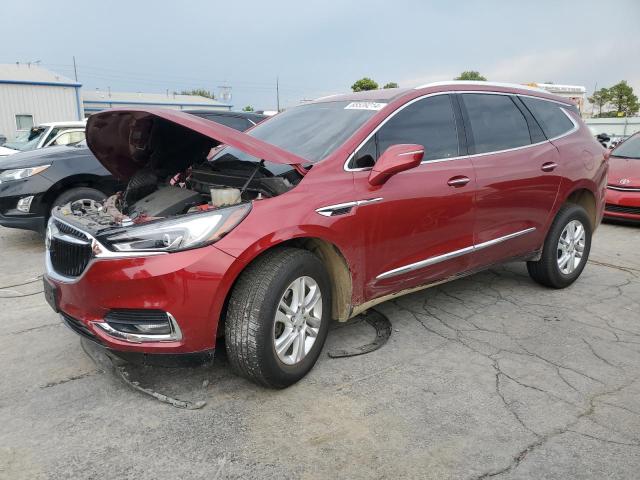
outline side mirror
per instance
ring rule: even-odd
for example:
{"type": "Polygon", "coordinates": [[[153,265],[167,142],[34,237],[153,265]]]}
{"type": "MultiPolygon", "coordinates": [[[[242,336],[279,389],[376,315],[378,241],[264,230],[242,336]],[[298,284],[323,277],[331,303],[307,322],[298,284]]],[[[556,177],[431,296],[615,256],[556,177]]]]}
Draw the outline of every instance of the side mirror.
{"type": "Polygon", "coordinates": [[[392,176],[400,172],[408,170],[420,165],[424,155],[424,146],[415,144],[399,144],[390,146],[386,149],[375,164],[370,172],[368,179],[370,185],[375,186],[381,185],[385,182],[392,176]]]}

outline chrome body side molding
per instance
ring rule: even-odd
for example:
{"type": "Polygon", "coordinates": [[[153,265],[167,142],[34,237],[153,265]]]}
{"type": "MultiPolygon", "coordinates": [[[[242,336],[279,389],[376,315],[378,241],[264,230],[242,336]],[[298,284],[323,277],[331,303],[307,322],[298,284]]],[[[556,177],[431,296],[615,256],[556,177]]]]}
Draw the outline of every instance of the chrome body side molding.
{"type": "Polygon", "coordinates": [[[321,207],[315,210],[317,213],[323,216],[330,217],[340,213],[342,211],[346,211],[343,213],[348,213],[348,210],[354,207],[376,202],[383,200],[383,197],[378,197],[374,198],[348,202],[321,207]]]}
{"type": "Polygon", "coordinates": [[[620,187],[611,185],[607,185],[607,189],[618,191],[633,192],[640,192],[640,187],[620,187]]]}
{"type": "Polygon", "coordinates": [[[444,254],[428,258],[424,260],[390,270],[382,273],[375,278],[378,280],[388,278],[416,270],[458,257],[469,254],[475,251],[490,247],[509,240],[536,231],[535,227],[530,228],[488,241],[444,254]]]}

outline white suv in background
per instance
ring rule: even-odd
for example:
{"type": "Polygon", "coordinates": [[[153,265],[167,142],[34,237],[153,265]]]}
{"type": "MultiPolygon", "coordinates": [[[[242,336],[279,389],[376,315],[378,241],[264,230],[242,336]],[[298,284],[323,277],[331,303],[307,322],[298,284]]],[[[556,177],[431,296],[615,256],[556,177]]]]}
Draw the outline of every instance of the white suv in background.
{"type": "Polygon", "coordinates": [[[52,145],[63,145],[77,143],[84,140],[84,132],[87,121],[71,121],[67,122],[53,122],[40,124],[20,133],[13,141],[9,141],[0,147],[0,157],[11,155],[18,152],[32,150],[45,147],[52,145]]]}

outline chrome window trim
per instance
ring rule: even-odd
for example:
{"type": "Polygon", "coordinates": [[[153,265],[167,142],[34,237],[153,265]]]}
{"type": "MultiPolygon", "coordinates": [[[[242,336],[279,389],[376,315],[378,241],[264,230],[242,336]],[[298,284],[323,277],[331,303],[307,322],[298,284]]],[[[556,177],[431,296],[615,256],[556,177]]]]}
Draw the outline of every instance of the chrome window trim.
{"type": "Polygon", "coordinates": [[[352,168],[348,166],[349,163],[357,152],[390,120],[407,107],[420,100],[434,96],[447,95],[452,92],[435,92],[427,94],[415,98],[404,104],[395,110],[380,123],[366,137],[354,150],[347,158],[342,168],[346,171],[362,171],[371,170],[371,167],[357,168],[352,168]]]}
{"type": "Polygon", "coordinates": [[[509,152],[536,146],[559,139],[572,134],[579,130],[580,126],[565,109],[568,105],[565,103],[558,101],[530,95],[515,93],[486,91],[468,90],[453,90],[444,92],[436,92],[417,97],[403,105],[393,112],[378,125],[356,148],[347,158],[343,166],[343,170],[348,172],[369,171],[373,167],[352,168],[348,166],[350,162],[358,151],[383,127],[386,122],[406,107],[419,100],[433,96],[447,94],[469,94],[473,93],[478,94],[501,95],[510,96],[521,96],[556,103],[561,106],[560,110],[569,118],[573,125],[572,129],[558,136],[538,142],[517,147],[502,150],[479,153],[475,154],[461,155],[453,157],[447,157],[422,161],[420,164],[445,162],[455,160],[473,158],[479,156],[491,155],[509,152]]]}
{"type": "Polygon", "coordinates": [[[375,280],[380,280],[423,268],[432,265],[490,247],[509,240],[536,231],[535,226],[527,229],[516,232],[491,240],[440,255],[432,257],[410,264],[393,269],[382,273],[377,276],[375,280]]]}

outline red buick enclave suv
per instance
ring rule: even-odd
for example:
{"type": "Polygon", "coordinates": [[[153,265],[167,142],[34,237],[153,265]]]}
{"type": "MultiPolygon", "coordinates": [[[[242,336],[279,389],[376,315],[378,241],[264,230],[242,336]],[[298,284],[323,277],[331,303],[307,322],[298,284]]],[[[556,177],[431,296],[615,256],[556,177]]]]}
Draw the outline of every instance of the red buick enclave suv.
{"type": "Polygon", "coordinates": [[[244,133],[176,111],[147,109],[105,111],[91,116],[87,126],[87,143],[99,161],[128,187],[104,202],[80,201],[54,209],[47,230],[45,296],[71,329],[113,351],[152,354],[181,354],[213,351],[218,336],[224,336],[230,363],[239,374],[268,387],[284,387],[302,378],[317,361],[332,320],[346,320],[383,301],[512,260],[525,260],[533,280],[556,289],[572,284],[586,265],[593,232],[602,219],[607,171],[605,152],[584,126],[574,105],[562,98],[520,86],[478,82],[452,82],[407,89],[392,89],[326,97],[281,113],[244,133]]]}

